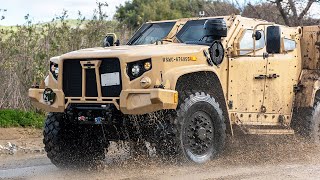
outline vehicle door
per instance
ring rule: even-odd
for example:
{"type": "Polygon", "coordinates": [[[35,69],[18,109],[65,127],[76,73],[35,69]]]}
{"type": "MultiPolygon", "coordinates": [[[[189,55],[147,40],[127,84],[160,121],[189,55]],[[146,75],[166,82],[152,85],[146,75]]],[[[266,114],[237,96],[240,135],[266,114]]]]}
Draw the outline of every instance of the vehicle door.
{"type": "Polygon", "coordinates": [[[293,103],[294,95],[294,86],[297,85],[300,73],[301,67],[301,57],[299,47],[297,46],[300,37],[295,35],[295,30],[286,29],[282,29],[278,26],[272,26],[279,28],[279,36],[278,40],[274,37],[278,32],[273,32],[267,33],[267,43],[269,43],[271,47],[266,50],[272,52],[268,52],[267,64],[267,68],[265,90],[263,105],[266,114],[282,115],[281,118],[288,121],[290,117],[293,103]],[[272,43],[281,41],[278,46],[277,43],[273,44],[272,43]],[[274,46],[279,47],[278,50],[274,46]]]}
{"type": "Polygon", "coordinates": [[[230,112],[236,112],[237,114],[241,114],[242,121],[257,122],[258,118],[255,114],[260,113],[263,104],[264,94],[264,89],[266,81],[264,76],[266,72],[267,59],[263,58],[263,53],[265,50],[265,37],[264,26],[260,26],[257,30],[261,35],[261,38],[256,40],[253,39],[253,29],[243,29],[235,41],[235,45],[237,49],[237,55],[229,59],[229,71],[228,94],[228,103],[230,112]],[[255,50],[255,53],[252,52],[255,50]]]}

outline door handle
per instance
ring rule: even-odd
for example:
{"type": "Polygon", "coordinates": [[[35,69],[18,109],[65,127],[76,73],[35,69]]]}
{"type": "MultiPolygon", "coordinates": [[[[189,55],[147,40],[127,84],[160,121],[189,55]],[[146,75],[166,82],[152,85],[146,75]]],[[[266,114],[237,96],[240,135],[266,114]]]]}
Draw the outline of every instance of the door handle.
{"type": "Polygon", "coordinates": [[[281,76],[278,75],[276,74],[270,74],[266,76],[268,79],[275,79],[281,76]]]}
{"type": "Polygon", "coordinates": [[[270,74],[268,75],[256,75],[255,74],[254,79],[266,79],[264,78],[271,79],[275,79],[281,76],[277,74],[270,74]]]}
{"type": "Polygon", "coordinates": [[[254,79],[265,79],[266,77],[266,75],[256,75],[255,74],[254,79]]]}

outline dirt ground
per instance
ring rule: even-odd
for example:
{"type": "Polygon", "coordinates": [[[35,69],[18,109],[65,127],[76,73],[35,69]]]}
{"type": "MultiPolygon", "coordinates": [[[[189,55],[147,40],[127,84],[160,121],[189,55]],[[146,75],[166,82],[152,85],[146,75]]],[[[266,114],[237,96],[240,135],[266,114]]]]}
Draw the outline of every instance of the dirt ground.
{"type": "Polygon", "coordinates": [[[0,150],[0,179],[121,179],[125,180],[156,179],[202,179],[206,180],[217,179],[301,179],[320,179],[320,147],[308,143],[299,137],[293,136],[238,136],[235,138],[229,138],[225,152],[218,158],[202,165],[184,164],[171,164],[162,162],[155,157],[149,158],[141,158],[135,159],[130,157],[125,147],[118,147],[113,144],[108,153],[105,163],[105,169],[101,171],[65,170],[61,170],[52,165],[50,161],[42,150],[42,134],[41,130],[16,128],[0,129],[0,144],[3,148],[7,146],[8,142],[17,146],[17,151],[11,154],[0,150]]]}
{"type": "Polygon", "coordinates": [[[5,143],[10,142],[14,144],[16,144],[23,147],[42,147],[42,130],[38,129],[28,128],[0,128],[0,145],[5,145],[5,143]]]}

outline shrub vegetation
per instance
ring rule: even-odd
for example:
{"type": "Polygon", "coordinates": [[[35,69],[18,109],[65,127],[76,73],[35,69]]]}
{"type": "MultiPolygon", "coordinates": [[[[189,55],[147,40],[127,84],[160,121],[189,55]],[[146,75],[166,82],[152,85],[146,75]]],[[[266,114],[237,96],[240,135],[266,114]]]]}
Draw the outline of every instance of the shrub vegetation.
{"type": "Polygon", "coordinates": [[[29,112],[19,110],[5,109],[4,110],[0,110],[0,127],[27,127],[42,128],[43,126],[45,115],[41,113],[37,113],[32,111],[27,111],[29,112]]]}

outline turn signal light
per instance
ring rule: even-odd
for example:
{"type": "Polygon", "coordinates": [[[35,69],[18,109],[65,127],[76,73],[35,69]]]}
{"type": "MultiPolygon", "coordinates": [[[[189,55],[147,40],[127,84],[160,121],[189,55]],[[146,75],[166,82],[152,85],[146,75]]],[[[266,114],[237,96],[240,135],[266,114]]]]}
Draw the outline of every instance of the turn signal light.
{"type": "Polygon", "coordinates": [[[178,103],[178,92],[177,92],[175,93],[174,94],[174,103],[178,103]]]}
{"type": "Polygon", "coordinates": [[[145,62],[144,65],[145,70],[147,70],[147,71],[151,69],[151,63],[149,62],[145,62]]]}

